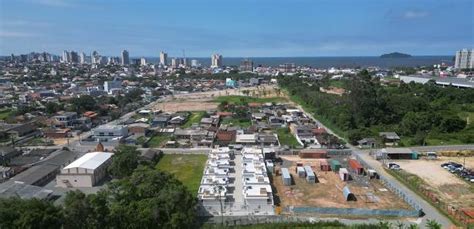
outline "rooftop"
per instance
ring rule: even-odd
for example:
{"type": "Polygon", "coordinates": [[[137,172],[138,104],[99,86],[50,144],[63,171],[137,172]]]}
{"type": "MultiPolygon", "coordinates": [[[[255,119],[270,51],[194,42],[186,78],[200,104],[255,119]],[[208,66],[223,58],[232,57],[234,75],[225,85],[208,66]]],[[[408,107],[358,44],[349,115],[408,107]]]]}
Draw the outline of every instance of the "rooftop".
{"type": "Polygon", "coordinates": [[[76,168],[93,169],[96,169],[110,158],[112,157],[113,153],[97,152],[91,152],[93,153],[88,153],[83,156],[70,164],[63,169],[67,169],[76,168]]]}

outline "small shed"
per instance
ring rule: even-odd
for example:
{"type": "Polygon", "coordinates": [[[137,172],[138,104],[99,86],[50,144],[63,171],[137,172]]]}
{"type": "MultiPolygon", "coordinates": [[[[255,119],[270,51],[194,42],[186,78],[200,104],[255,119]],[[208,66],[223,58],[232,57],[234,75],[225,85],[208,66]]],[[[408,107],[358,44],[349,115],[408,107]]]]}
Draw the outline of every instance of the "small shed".
{"type": "Polygon", "coordinates": [[[339,171],[339,175],[342,181],[348,181],[350,177],[348,170],[345,168],[340,168],[339,171]]]}
{"type": "Polygon", "coordinates": [[[342,190],[346,201],[357,201],[357,198],[355,196],[350,190],[348,186],[345,186],[342,190]]]}
{"type": "Polygon", "coordinates": [[[304,170],[306,174],[306,179],[308,183],[315,183],[316,181],[316,176],[311,167],[307,165],[308,166],[304,166],[304,170]]]}
{"type": "Polygon", "coordinates": [[[354,173],[359,174],[359,175],[363,173],[364,172],[364,168],[362,166],[357,160],[353,159],[349,159],[348,162],[348,164],[352,171],[354,171],[354,173]]]}
{"type": "Polygon", "coordinates": [[[292,184],[291,176],[287,168],[281,168],[282,176],[282,180],[284,185],[289,186],[292,184]]]}
{"type": "Polygon", "coordinates": [[[299,157],[302,158],[327,158],[327,150],[321,149],[304,149],[299,152],[299,157]]]}
{"type": "Polygon", "coordinates": [[[369,169],[368,168],[367,173],[370,179],[378,179],[380,178],[378,174],[375,170],[371,169],[369,169]]]}
{"type": "Polygon", "coordinates": [[[303,178],[306,176],[306,173],[304,168],[300,166],[297,166],[296,168],[296,172],[298,175],[298,177],[303,178]]]}
{"type": "Polygon", "coordinates": [[[337,172],[338,172],[341,167],[341,165],[339,161],[332,159],[334,160],[330,160],[330,166],[332,171],[337,172]]]}
{"type": "Polygon", "coordinates": [[[331,169],[327,160],[326,159],[322,159],[321,161],[320,159],[320,167],[321,171],[330,171],[330,169],[331,169]]]}

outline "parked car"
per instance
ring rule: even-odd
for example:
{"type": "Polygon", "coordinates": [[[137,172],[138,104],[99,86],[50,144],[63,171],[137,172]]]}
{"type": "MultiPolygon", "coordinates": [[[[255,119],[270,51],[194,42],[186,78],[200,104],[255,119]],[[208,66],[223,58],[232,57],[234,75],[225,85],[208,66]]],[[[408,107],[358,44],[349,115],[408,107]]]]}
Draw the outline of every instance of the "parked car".
{"type": "Polygon", "coordinates": [[[394,170],[399,170],[401,169],[399,165],[393,162],[388,162],[387,165],[388,168],[394,170]]]}

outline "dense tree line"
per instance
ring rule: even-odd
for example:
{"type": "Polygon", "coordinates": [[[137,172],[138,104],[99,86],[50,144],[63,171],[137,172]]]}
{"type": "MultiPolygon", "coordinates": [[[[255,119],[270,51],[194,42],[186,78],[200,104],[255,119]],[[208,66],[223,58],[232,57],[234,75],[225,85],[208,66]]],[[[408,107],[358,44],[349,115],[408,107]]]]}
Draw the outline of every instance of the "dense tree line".
{"type": "Polygon", "coordinates": [[[423,144],[426,137],[434,139],[456,139],[465,143],[474,143],[474,123],[467,125],[467,121],[458,115],[463,112],[474,112],[474,89],[459,89],[451,87],[442,88],[431,82],[424,84],[411,83],[407,84],[402,82],[396,86],[391,85],[387,86],[381,84],[379,78],[372,76],[365,70],[357,75],[343,79],[343,83],[346,93],[341,96],[333,95],[321,92],[319,88],[328,86],[328,81],[288,76],[279,77],[279,84],[318,116],[323,117],[347,134],[348,139],[353,143],[364,137],[375,137],[379,131],[394,131],[401,135],[411,139],[411,144],[423,144]]]}
{"type": "Polygon", "coordinates": [[[113,158],[114,172],[123,169],[130,172],[126,174],[115,174],[121,179],[114,179],[103,189],[97,193],[87,195],[79,191],[72,191],[67,193],[62,206],[56,206],[51,202],[37,199],[25,200],[18,198],[0,199],[0,228],[129,228],[196,228],[196,198],[176,179],[172,175],[158,171],[154,168],[157,161],[145,162],[139,162],[137,150],[132,147],[120,147],[116,152],[118,156],[113,158]],[[124,163],[124,159],[134,160],[130,163],[124,163]]]}

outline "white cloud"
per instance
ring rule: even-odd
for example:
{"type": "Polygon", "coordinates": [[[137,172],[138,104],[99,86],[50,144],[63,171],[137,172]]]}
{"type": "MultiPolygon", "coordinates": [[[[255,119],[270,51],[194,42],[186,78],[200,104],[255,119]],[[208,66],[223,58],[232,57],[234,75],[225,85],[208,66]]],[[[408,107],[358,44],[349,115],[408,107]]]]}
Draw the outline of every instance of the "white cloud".
{"type": "Polygon", "coordinates": [[[404,12],[402,16],[403,18],[408,19],[423,18],[429,16],[429,13],[426,11],[411,10],[407,10],[409,11],[404,12]]]}
{"type": "Polygon", "coordinates": [[[7,31],[3,30],[1,31],[0,32],[0,37],[5,38],[24,38],[35,37],[36,35],[37,34],[28,33],[13,31],[7,31]]]}

